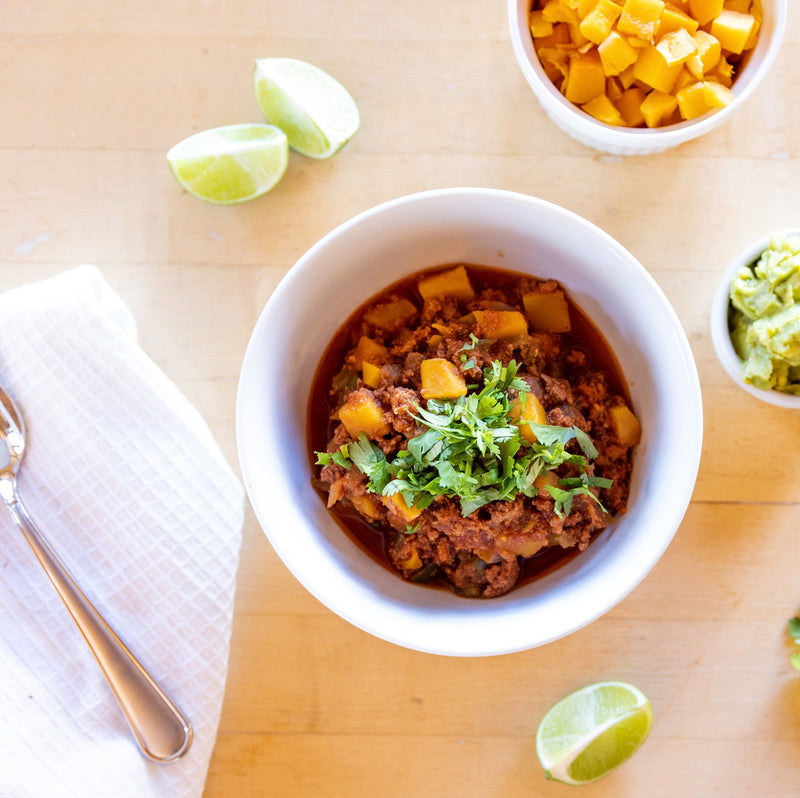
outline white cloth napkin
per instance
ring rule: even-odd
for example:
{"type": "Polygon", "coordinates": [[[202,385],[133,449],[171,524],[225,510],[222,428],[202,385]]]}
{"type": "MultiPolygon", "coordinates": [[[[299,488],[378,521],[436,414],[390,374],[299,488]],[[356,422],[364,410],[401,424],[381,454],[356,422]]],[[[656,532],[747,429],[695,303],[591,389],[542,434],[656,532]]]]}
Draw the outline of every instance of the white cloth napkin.
{"type": "Polygon", "coordinates": [[[136,325],[130,312],[93,266],[80,266],[53,278],[0,294],[0,380],[17,400],[25,420],[29,444],[19,476],[20,492],[31,516],[85,593],[192,724],[195,738],[186,756],[171,764],[156,764],[143,757],[90,651],[24,539],[0,504],[0,794],[3,798],[75,796],[130,798],[201,796],[217,730],[226,678],[235,584],[244,512],[244,491],[196,410],[136,343],[136,325]]]}

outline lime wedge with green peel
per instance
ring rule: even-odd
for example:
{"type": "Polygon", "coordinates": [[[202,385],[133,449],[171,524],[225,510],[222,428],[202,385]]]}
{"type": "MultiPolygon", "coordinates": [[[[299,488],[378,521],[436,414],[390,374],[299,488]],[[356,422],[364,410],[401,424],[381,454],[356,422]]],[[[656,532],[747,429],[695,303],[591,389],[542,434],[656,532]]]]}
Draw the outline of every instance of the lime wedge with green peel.
{"type": "Polygon", "coordinates": [[[284,174],[288,163],[288,144],[286,135],[279,128],[266,124],[239,124],[207,130],[188,137],[171,148],[167,154],[167,161],[174,176],[189,193],[210,203],[223,204],[241,203],[263,195],[275,186],[284,174]]]}
{"type": "Polygon", "coordinates": [[[626,683],[610,681],[594,684],[581,689],[564,698],[549,710],[539,726],[536,739],[537,753],[548,778],[568,784],[583,784],[595,781],[610,772],[631,756],[647,738],[652,724],[652,713],[648,699],[636,688],[626,683]]]}
{"type": "Polygon", "coordinates": [[[286,134],[291,147],[302,154],[319,159],[329,158],[341,149],[357,131],[360,123],[359,112],[353,99],[341,84],[321,69],[300,60],[285,58],[256,59],[255,66],[254,83],[257,100],[268,122],[281,128],[286,134]]]}

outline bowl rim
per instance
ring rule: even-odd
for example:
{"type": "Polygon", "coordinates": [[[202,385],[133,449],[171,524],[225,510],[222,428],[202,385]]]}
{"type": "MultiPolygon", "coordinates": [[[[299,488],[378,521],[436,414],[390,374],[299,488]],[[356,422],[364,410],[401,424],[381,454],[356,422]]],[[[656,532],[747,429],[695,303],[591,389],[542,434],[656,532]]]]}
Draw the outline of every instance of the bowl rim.
{"type": "Polygon", "coordinates": [[[740,367],[741,363],[734,349],[728,329],[729,291],[730,284],[740,267],[752,265],[770,245],[772,238],[786,236],[800,236],[800,226],[777,230],[762,237],[741,251],[723,272],[718,282],[712,301],[710,315],[710,329],[713,347],[720,363],[725,371],[738,387],[759,400],[774,406],[790,409],[800,409],[800,396],[783,393],[770,389],[762,389],[745,382],[741,374],[740,367]]]}
{"type": "Polygon", "coordinates": [[[521,8],[530,9],[533,0],[508,0],[508,22],[514,55],[527,82],[548,115],[561,124],[568,126],[582,141],[596,147],[604,145],[629,149],[625,154],[648,153],[652,148],[665,149],[679,145],[706,133],[723,123],[755,90],[769,71],[777,56],[785,34],[788,15],[788,0],[772,0],[774,23],[769,30],[771,34],[760,61],[747,81],[737,89],[737,81],[733,85],[735,100],[717,111],[711,111],[699,117],[662,128],[628,128],[609,125],[594,118],[566,99],[546,75],[535,52],[530,35],[523,35],[528,32],[527,20],[522,18],[521,8]]]}
{"type": "MultiPolygon", "coordinates": [[[[297,260],[267,301],[253,330],[242,364],[236,402],[236,435],[240,466],[250,502],[264,533],[280,558],[302,585],[325,606],[351,624],[379,638],[416,651],[456,657],[495,656],[529,649],[571,634],[607,612],[629,594],[656,565],[680,527],[693,492],[702,449],[702,398],[696,366],[686,335],[672,306],[645,267],[613,238],[591,222],[551,202],[527,195],[498,189],[457,187],[423,191],[389,200],[359,213],[330,231],[297,260]],[[542,608],[526,606],[517,590],[489,602],[475,602],[476,610],[469,613],[469,622],[487,627],[487,617],[499,627],[491,642],[468,640],[463,633],[457,643],[440,639],[445,624],[463,625],[463,611],[449,612],[439,606],[425,620],[425,629],[411,633],[380,623],[351,597],[335,596],[329,580],[309,579],[307,566],[292,540],[287,543],[285,530],[272,528],[270,496],[275,499],[281,487],[258,485],[258,447],[252,440],[245,419],[254,402],[247,394],[250,383],[258,380],[258,368],[262,360],[263,334],[273,307],[285,304],[295,286],[308,277],[324,248],[357,227],[411,204],[421,203],[427,212],[441,202],[466,200],[470,202],[483,201],[522,203],[529,212],[545,212],[567,218],[571,224],[577,224],[619,260],[623,275],[631,270],[652,289],[654,301],[667,320],[668,338],[674,341],[673,358],[684,382],[686,440],[680,442],[683,470],[658,525],[660,532],[647,538],[647,545],[633,547],[623,539],[624,561],[633,567],[595,602],[581,601],[579,612],[574,606],[608,569],[606,564],[587,575],[584,567],[579,585],[560,590],[560,581],[552,588],[549,582],[538,589],[557,592],[561,608],[569,610],[570,622],[544,634],[537,628],[520,630],[519,619],[530,621],[542,608]],[[515,620],[514,635],[507,634],[509,619],[502,614],[506,609],[515,620]]],[[[363,589],[358,576],[346,576],[361,592],[360,597],[380,608],[382,615],[405,621],[410,613],[418,621],[406,602],[363,589]]],[[[311,517],[296,511],[297,519],[308,528],[314,524],[311,517]]],[[[609,557],[618,549],[617,539],[612,540],[609,557]]],[[[397,576],[389,574],[392,579],[405,585],[397,576]]]]}

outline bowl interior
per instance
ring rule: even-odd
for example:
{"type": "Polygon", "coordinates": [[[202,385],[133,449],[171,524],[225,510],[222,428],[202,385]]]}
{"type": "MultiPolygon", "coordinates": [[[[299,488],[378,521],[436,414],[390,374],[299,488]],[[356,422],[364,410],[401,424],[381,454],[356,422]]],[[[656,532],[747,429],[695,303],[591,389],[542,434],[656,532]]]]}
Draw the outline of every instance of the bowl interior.
{"type": "Polygon", "coordinates": [[[256,325],[243,364],[237,401],[237,435],[241,465],[250,501],[272,545],[294,575],[327,606],[357,626],[377,636],[417,650],[462,656],[494,654],[529,648],[571,632],[608,610],[634,587],[660,557],[680,523],[689,500],[699,460],[702,418],[697,374],[687,340],[666,298],[635,259],[603,232],[573,214],[540,200],[506,192],[477,189],[448,189],[401,198],[360,215],[321,240],[291,270],[270,299],[256,325]],[[462,261],[558,279],[603,333],[620,363],[645,434],[636,454],[629,510],[581,555],[551,574],[495,599],[473,602],[445,591],[408,584],[363,554],[338,527],[311,486],[306,434],[306,409],[313,376],[329,340],[354,309],[391,282],[420,269],[462,261]]]}
{"type": "Polygon", "coordinates": [[[528,25],[531,0],[508,0],[509,27],[515,56],[526,80],[533,90],[545,111],[563,129],[585,144],[604,150],[629,154],[656,152],[691,140],[718,126],[753,92],[763,79],[777,56],[786,26],[788,0],[763,0],[764,14],[757,46],[746,54],[741,63],[738,75],[732,87],[735,98],[731,105],[692,120],[661,128],[623,128],[605,124],[582,111],[564,97],[544,72],[534,48],[528,25]]]}

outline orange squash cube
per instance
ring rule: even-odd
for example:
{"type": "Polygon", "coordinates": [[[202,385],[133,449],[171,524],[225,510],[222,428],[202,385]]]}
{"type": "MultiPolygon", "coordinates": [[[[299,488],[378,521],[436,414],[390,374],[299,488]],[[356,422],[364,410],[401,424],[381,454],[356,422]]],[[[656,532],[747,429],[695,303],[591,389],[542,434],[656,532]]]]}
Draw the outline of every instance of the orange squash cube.
{"type": "Polygon", "coordinates": [[[535,292],[526,292],[522,297],[524,309],[533,329],[539,332],[565,333],[571,331],[571,323],[568,304],[563,291],[558,290],[547,293],[535,292]]]}
{"type": "Polygon", "coordinates": [[[527,334],[528,330],[527,322],[524,316],[519,311],[477,310],[473,312],[476,322],[477,333],[480,338],[491,339],[502,339],[527,334]]]}
{"type": "Polygon", "coordinates": [[[581,106],[582,110],[603,123],[615,126],[624,126],[624,120],[613,102],[609,99],[607,95],[603,94],[596,97],[588,103],[581,106]]]}
{"type": "Polygon", "coordinates": [[[409,506],[400,492],[387,496],[383,496],[382,501],[386,507],[393,505],[403,517],[409,523],[416,519],[423,511],[423,510],[413,504],[409,506]]]}
{"type": "Polygon", "coordinates": [[[713,21],[711,25],[711,34],[717,38],[722,48],[736,54],[741,54],[744,50],[755,24],[755,18],[750,13],[741,13],[730,10],[723,10],[713,21]]]}
{"type": "Polygon", "coordinates": [[[682,63],[669,65],[660,51],[654,46],[650,46],[642,51],[638,58],[633,71],[634,78],[641,81],[654,89],[667,94],[671,92],[675,82],[682,68],[682,63]]]}
{"type": "Polygon", "coordinates": [[[654,41],[655,31],[665,7],[663,0],[626,0],[621,14],[617,23],[617,29],[620,33],[634,36],[650,42],[654,41]]]}
{"type": "Polygon", "coordinates": [[[454,268],[425,277],[418,282],[418,290],[423,299],[428,299],[440,296],[452,296],[463,302],[471,302],[475,295],[464,265],[459,265],[454,268]]]}
{"type": "Polygon", "coordinates": [[[605,74],[609,76],[617,76],[637,61],[638,51],[629,44],[627,40],[616,31],[612,31],[598,46],[598,51],[605,74]]]}
{"type": "Polygon", "coordinates": [[[339,418],[346,429],[351,438],[356,439],[362,431],[369,439],[378,439],[388,434],[390,429],[384,418],[383,411],[379,404],[368,390],[360,390],[351,394],[347,400],[339,409],[339,418]]]}
{"type": "Polygon", "coordinates": [[[667,66],[672,66],[676,64],[682,64],[689,58],[698,52],[698,47],[696,42],[689,32],[684,29],[680,29],[666,34],[661,38],[657,45],[657,49],[663,56],[667,66]]]}
{"type": "Polygon", "coordinates": [[[660,126],[671,116],[677,107],[677,101],[675,97],[670,94],[662,92],[658,90],[653,90],[647,94],[640,107],[646,125],[651,128],[660,126]]]}
{"type": "Polygon", "coordinates": [[[623,92],[620,98],[616,101],[616,105],[627,126],[632,127],[636,127],[644,124],[645,120],[641,110],[641,105],[646,96],[644,90],[639,87],[632,86],[623,92]]]}
{"type": "Polygon", "coordinates": [[[625,405],[619,405],[611,408],[610,411],[613,425],[619,442],[626,446],[632,446],[638,444],[641,439],[642,430],[639,421],[632,411],[625,405]]]}
{"type": "Polygon", "coordinates": [[[398,328],[412,319],[418,313],[416,308],[407,298],[380,304],[368,310],[364,316],[364,321],[381,330],[390,330],[398,328]]]}
{"type": "Polygon", "coordinates": [[[711,108],[726,107],[734,98],[733,92],[727,87],[720,83],[713,81],[705,81],[703,85],[704,99],[707,105],[711,108]]]}
{"type": "Polygon", "coordinates": [[[553,33],[553,22],[543,19],[543,12],[540,10],[533,10],[529,16],[529,26],[531,34],[534,38],[538,38],[548,36],[553,33]]]}
{"type": "Polygon", "coordinates": [[[443,358],[430,358],[422,361],[420,369],[422,387],[421,392],[423,399],[454,399],[467,394],[467,389],[465,381],[454,364],[443,358]]]}
{"type": "Polygon", "coordinates": [[[598,45],[607,38],[622,10],[620,6],[611,0],[597,0],[594,8],[580,21],[579,31],[586,39],[598,45]]]}
{"type": "Polygon", "coordinates": [[[361,336],[353,352],[353,356],[355,361],[354,367],[361,371],[364,360],[376,364],[381,364],[385,363],[388,356],[388,352],[387,348],[373,339],[366,336],[361,336]]]}
{"type": "Polygon", "coordinates": [[[683,88],[675,95],[681,115],[686,120],[697,118],[712,109],[705,100],[704,82],[697,82],[683,88]]]}
{"type": "Polygon", "coordinates": [[[563,22],[576,25],[580,22],[577,11],[577,3],[574,8],[558,0],[547,0],[542,9],[542,19],[549,22],[563,22]]]}
{"type": "Polygon", "coordinates": [[[667,3],[659,21],[655,34],[659,38],[669,32],[684,29],[692,36],[698,30],[699,24],[696,20],[674,5],[667,3]]]}
{"type": "Polygon", "coordinates": [[[724,0],[724,9],[729,10],[736,11],[740,13],[750,13],[752,3],[751,0],[724,0]]]}
{"type": "Polygon", "coordinates": [[[693,37],[698,49],[696,54],[687,59],[686,63],[686,67],[697,80],[702,80],[704,76],[717,65],[721,57],[721,46],[719,40],[711,34],[702,30],[698,30],[693,37]]]}
{"type": "Polygon", "coordinates": [[[366,361],[362,361],[362,378],[365,384],[372,388],[377,388],[380,386],[382,379],[382,373],[380,367],[366,361]]]}
{"type": "Polygon", "coordinates": [[[520,435],[529,442],[534,443],[537,439],[529,424],[547,424],[546,412],[537,397],[529,393],[524,395],[524,403],[521,398],[512,403],[508,413],[509,420],[519,427],[520,435]]]}
{"type": "Polygon", "coordinates": [[[595,50],[585,53],[578,53],[571,55],[569,62],[569,68],[565,83],[564,92],[567,100],[576,104],[581,105],[588,102],[592,99],[605,91],[605,80],[606,76],[599,56],[595,50]]]}
{"type": "Polygon", "coordinates": [[[691,16],[698,22],[700,26],[705,25],[718,16],[723,9],[723,0],[689,0],[688,5],[691,16]]]}

